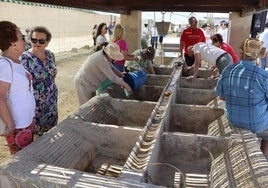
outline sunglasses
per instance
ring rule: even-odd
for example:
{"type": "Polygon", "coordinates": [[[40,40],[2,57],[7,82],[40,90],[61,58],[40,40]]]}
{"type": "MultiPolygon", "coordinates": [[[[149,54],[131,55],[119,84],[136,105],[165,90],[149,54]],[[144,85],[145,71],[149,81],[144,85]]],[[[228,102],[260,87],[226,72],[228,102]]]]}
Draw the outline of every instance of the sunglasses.
{"type": "Polygon", "coordinates": [[[31,42],[34,43],[40,42],[38,43],[42,44],[45,44],[46,40],[45,39],[41,39],[31,38],[31,42]]]}
{"type": "Polygon", "coordinates": [[[22,40],[25,41],[26,41],[26,36],[24,35],[22,35],[22,40]]]}

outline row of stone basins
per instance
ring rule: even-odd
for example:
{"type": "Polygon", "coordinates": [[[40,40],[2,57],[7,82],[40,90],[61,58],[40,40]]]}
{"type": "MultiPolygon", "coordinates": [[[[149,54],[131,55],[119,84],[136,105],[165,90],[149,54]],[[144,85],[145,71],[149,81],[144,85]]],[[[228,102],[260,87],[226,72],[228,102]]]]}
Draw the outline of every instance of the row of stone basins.
{"type": "Polygon", "coordinates": [[[154,66],[156,75],[148,75],[147,83],[138,90],[132,96],[126,97],[122,89],[114,84],[108,88],[107,92],[93,98],[83,105],[75,112],[62,121],[54,128],[40,138],[16,154],[6,159],[0,166],[0,188],[37,188],[64,188],[75,187],[79,188],[98,187],[210,187],[268,187],[268,165],[259,148],[259,141],[255,135],[248,131],[232,127],[228,122],[224,113],[224,103],[218,100],[215,94],[215,88],[217,80],[210,79],[210,71],[204,68],[200,68],[197,81],[189,82],[181,74],[182,67],[175,64],[175,67],[163,66],[154,66]]]}

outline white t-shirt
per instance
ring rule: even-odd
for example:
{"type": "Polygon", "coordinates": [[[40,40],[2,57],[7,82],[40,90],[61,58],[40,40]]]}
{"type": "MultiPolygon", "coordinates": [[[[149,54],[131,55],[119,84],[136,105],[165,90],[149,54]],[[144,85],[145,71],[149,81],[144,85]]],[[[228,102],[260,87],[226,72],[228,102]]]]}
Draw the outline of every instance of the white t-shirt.
{"type": "Polygon", "coordinates": [[[97,46],[105,42],[109,42],[108,41],[105,36],[99,35],[96,40],[96,46],[97,46]]]}
{"type": "Polygon", "coordinates": [[[16,129],[19,129],[27,127],[31,124],[35,115],[35,99],[33,93],[33,89],[31,84],[26,75],[26,73],[30,75],[24,68],[23,65],[15,63],[11,60],[0,56],[0,80],[11,84],[9,95],[8,94],[7,98],[10,103],[11,112],[13,119],[14,120],[16,129]],[[11,70],[10,64],[11,64],[12,68],[11,70]],[[9,65],[8,59],[10,61],[9,65]]]}
{"type": "Polygon", "coordinates": [[[193,47],[194,54],[199,53],[201,57],[204,61],[208,62],[210,66],[214,66],[216,65],[216,61],[219,56],[227,52],[213,45],[202,42],[200,42],[196,44],[193,47]]]}
{"type": "Polygon", "coordinates": [[[152,37],[157,37],[158,36],[158,32],[156,27],[152,27],[151,32],[152,37]]]}
{"type": "Polygon", "coordinates": [[[184,28],[180,27],[178,29],[178,33],[182,33],[183,29],[184,28]]]}
{"type": "Polygon", "coordinates": [[[147,27],[143,28],[142,32],[142,36],[146,36],[146,37],[150,34],[147,27]]]}
{"type": "Polygon", "coordinates": [[[263,42],[263,47],[267,48],[266,49],[267,52],[268,50],[268,29],[265,29],[263,33],[260,34],[259,40],[263,42]]]}
{"type": "Polygon", "coordinates": [[[220,29],[217,33],[222,35],[223,41],[223,42],[228,43],[227,41],[228,35],[228,28],[224,28],[226,29],[220,29]]]}
{"type": "Polygon", "coordinates": [[[212,44],[212,42],[210,38],[211,37],[211,33],[210,30],[206,30],[202,29],[203,32],[206,39],[206,43],[211,44],[212,44]]]}

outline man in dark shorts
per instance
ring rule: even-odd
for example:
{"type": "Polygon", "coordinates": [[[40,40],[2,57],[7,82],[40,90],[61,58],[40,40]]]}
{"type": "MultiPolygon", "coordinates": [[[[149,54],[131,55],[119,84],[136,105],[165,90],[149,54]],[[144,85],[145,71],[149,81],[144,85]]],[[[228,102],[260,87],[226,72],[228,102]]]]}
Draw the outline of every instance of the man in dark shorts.
{"type": "Polygon", "coordinates": [[[159,41],[161,48],[162,50],[163,48],[163,40],[164,36],[163,35],[159,35],[159,41]]]}

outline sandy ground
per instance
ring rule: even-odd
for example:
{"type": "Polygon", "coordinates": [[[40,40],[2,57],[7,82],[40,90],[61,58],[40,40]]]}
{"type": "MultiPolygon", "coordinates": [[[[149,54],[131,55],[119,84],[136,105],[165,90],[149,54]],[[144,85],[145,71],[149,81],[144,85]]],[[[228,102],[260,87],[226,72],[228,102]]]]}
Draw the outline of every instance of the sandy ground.
{"type": "MultiPolygon", "coordinates": [[[[66,117],[73,112],[78,109],[78,103],[76,95],[75,87],[74,86],[73,79],[76,73],[83,63],[85,61],[92,51],[93,50],[83,49],[79,49],[78,52],[62,52],[55,54],[56,56],[57,67],[58,71],[56,79],[56,83],[59,91],[58,103],[59,121],[63,120],[66,117]]],[[[9,151],[7,148],[6,143],[3,137],[0,137],[0,161],[9,156],[9,151]]]]}
{"type": "Polygon", "coordinates": [[[86,50],[82,49],[84,50],[79,50],[79,52],[77,53],[69,53],[65,54],[65,53],[58,55],[57,65],[58,71],[56,81],[58,88],[59,92],[58,105],[59,117],[59,121],[63,120],[64,118],[73,112],[78,109],[78,103],[76,95],[76,91],[75,89],[73,80],[76,73],[83,63],[87,58],[90,54],[91,52],[90,50],[86,50]]]}

